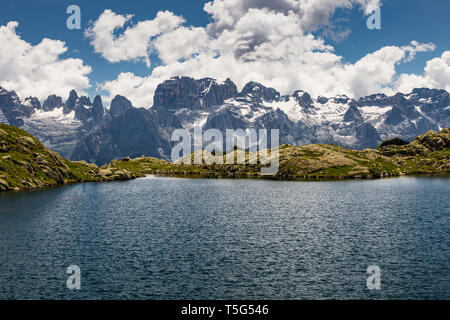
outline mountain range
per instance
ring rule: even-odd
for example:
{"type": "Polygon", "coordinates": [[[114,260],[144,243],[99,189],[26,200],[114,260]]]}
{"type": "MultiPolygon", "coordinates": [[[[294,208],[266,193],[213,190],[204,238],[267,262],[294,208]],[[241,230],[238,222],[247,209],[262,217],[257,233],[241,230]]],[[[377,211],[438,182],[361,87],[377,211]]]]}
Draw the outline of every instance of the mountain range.
{"type": "MultiPolygon", "coordinates": [[[[246,160],[245,164],[229,164],[225,161],[221,164],[186,164],[180,161],[172,162],[150,157],[126,158],[114,160],[102,167],[82,161],[70,161],[61,157],[58,153],[49,150],[37,139],[27,132],[11,125],[0,124],[0,192],[26,190],[84,182],[96,182],[126,180],[152,175],[158,175],[184,177],[235,178],[259,178],[307,180],[354,179],[369,179],[410,175],[448,175],[450,171],[450,129],[445,129],[438,133],[431,131],[416,138],[410,143],[397,138],[383,142],[378,148],[360,151],[346,149],[336,145],[318,144],[302,146],[291,146],[286,144],[279,147],[279,170],[272,176],[261,175],[265,165],[261,163],[250,163],[250,159],[259,156],[239,149],[232,150],[222,155],[223,161],[231,155],[236,159],[240,153],[246,160]]],[[[212,157],[212,153],[200,150],[190,154],[192,160],[201,152],[204,159],[212,157]]]]}
{"type": "Polygon", "coordinates": [[[210,78],[196,80],[188,77],[174,77],[160,84],[155,91],[153,107],[147,108],[137,108],[125,97],[118,95],[112,100],[109,108],[104,107],[100,96],[96,96],[92,103],[89,97],[79,96],[75,90],[71,91],[66,101],[53,94],[41,103],[37,98],[29,97],[22,99],[14,92],[0,87],[0,123],[9,124],[25,130],[40,140],[48,148],[71,160],[84,160],[101,166],[115,159],[145,156],[169,160],[173,144],[170,139],[173,130],[183,128],[190,130],[201,127],[205,130],[213,128],[223,131],[227,129],[280,129],[280,144],[300,145],[315,144],[334,144],[344,147],[359,150],[376,147],[383,141],[396,138],[410,141],[430,130],[439,131],[450,126],[450,96],[447,91],[423,88],[414,89],[410,94],[398,93],[392,96],[377,94],[355,100],[344,95],[333,97],[313,97],[305,91],[299,90],[289,95],[282,95],[276,89],[267,87],[257,82],[250,82],[240,91],[230,79],[220,82],[210,78]]]}

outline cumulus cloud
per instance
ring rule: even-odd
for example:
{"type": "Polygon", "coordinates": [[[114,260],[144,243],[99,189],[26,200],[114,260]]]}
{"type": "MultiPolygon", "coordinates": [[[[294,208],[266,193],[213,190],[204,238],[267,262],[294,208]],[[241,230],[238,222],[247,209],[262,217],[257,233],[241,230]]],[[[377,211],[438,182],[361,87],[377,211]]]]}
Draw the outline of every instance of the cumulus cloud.
{"type": "Polygon", "coordinates": [[[134,25],[127,27],[120,36],[114,35],[118,30],[124,28],[125,24],[131,20],[134,15],[120,15],[115,13],[110,10],[105,10],[101,15],[85,33],[86,37],[91,39],[91,44],[94,48],[96,53],[100,53],[104,58],[111,62],[117,62],[131,60],[144,60],[148,67],[150,66],[149,54],[151,53],[151,39],[156,36],[162,34],[172,31],[185,21],[183,18],[175,15],[171,12],[167,11],[160,11],[153,20],[142,21],[134,25]]]}
{"type": "Polygon", "coordinates": [[[204,10],[212,16],[213,22],[208,27],[210,31],[221,32],[225,29],[232,29],[239,20],[246,15],[250,9],[265,10],[286,14],[294,14],[298,19],[302,27],[305,32],[313,31],[319,27],[329,23],[332,16],[337,8],[343,8],[350,9],[357,5],[363,10],[365,14],[370,14],[374,6],[381,6],[381,0],[215,0],[205,4],[204,10]]]}
{"type": "Polygon", "coordinates": [[[35,96],[42,100],[51,94],[66,96],[70,90],[75,89],[81,92],[90,87],[88,75],[91,71],[90,67],[83,64],[82,59],[64,58],[60,57],[68,50],[64,42],[45,38],[38,44],[34,46],[24,40],[15,32],[19,24],[13,21],[4,26],[0,26],[0,75],[0,86],[10,90],[14,90],[22,97],[31,96],[35,96]]]}
{"type": "Polygon", "coordinates": [[[163,34],[154,41],[153,45],[163,63],[168,64],[176,62],[183,59],[189,59],[194,55],[203,52],[208,49],[207,45],[210,40],[204,28],[180,27],[168,33],[163,34]]]}
{"type": "MultiPolygon", "coordinates": [[[[108,93],[104,101],[110,101],[114,95],[121,94],[130,98],[136,106],[151,107],[153,103],[153,94],[158,84],[174,76],[211,77],[221,80],[231,78],[241,89],[248,81],[257,81],[280,90],[284,94],[289,94],[298,89],[303,89],[315,96],[345,94],[354,98],[378,92],[392,93],[394,88],[405,87],[414,83],[425,83],[428,79],[426,74],[424,79],[411,75],[403,75],[399,78],[396,69],[398,65],[412,60],[417,53],[435,50],[435,45],[415,42],[402,46],[387,46],[368,54],[355,63],[348,63],[340,56],[334,53],[334,48],[312,32],[329,22],[337,8],[348,8],[359,7],[362,14],[369,15],[375,6],[380,6],[381,2],[377,0],[215,0],[205,4],[204,10],[211,15],[211,21],[205,28],[187,26],[175,16],[165,13],[173,22],[167,30],[142,36],[147,47],[132,55],[122,54],[118,56],[118,60],[139,58],[148,59],[149,49],[158,55],[163,64],[155,67],[147,77],[141,77],[125,71],[115,79],[101,84],[100,89],[108,93]]],[[[121,16],[120,24],[111,23],[107,33],[107,46],[112,46],[111,51],[101,51],[94,43],[103,43],[103,33],[96,33],[92,31],[103,17],[117,15],[107,9],[88,32],[96,51],[109,56],[108,60],[115,61],[112,56],[116,50],[129,50],[123,48],[128,31],[132,32],[137,27],[130,27],[121,35],[115,38],[113,34],[117,27],[121,28],[130,16],[121,16]]],[[[433,75],[434,84],[442,84],[446,75],[439,75],[433,66],[436,62],[430,64],[428,73],[433,75]]],[[[439,64],[443,64],[441,57],[439,64]]]]}
{"type": "Polygon", "coordinates": [[[446,90],[450,92],[450,51],[446,51],[439,57],[428,61],[424,70],[424,75],[404,74],[400,75],[394,86],[396,90],[404,93],[409,92],[414,88],[423,87],[442,89],[446,90]]]}

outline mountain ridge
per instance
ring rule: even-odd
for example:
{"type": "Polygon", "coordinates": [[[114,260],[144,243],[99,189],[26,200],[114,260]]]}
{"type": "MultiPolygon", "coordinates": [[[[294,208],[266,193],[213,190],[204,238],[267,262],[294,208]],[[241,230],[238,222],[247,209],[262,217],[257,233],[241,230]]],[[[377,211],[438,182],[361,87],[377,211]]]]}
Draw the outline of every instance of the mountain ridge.
{"type": "Polygon", "coordinates": [[[112,101],[109,110],[103,106],[100,96],[96,96],[93,103],[86,97],[80,96],[72,89],[66,102],[54,95],[48,97],[42,104],[35,98],[29,97],[22,101],[14,92],[0,88],[0,121],[21,127],[39,138],[47,146],[73,160],[84,160],[102,165],[112,160],[128,156],[145,155],[168,159],[173,145],[169,138],[174,129],[214,128],[223,131],[227,129],[280,129],[281,144],[302,145],[320,143],[328,143],[359,150],[375,147],[385,140],[399,138],[409,141],[430,130],[438,131],[450,125],[450,94],[444,90],[419,88],[408,94],[399,93],[395,95],[375,94],[355,100],[344,95],[333,97],[314,97],[299,89],[291,95],[281,95],[277,90],[255,82],[248,82],[239,93],[236,85],[229,79],[220,83],[213,78],[196,79],[185,77],[174,77],[158,85],[154,95],[154,105],[150,108],[136,108],[126,97],[116,96],[112,101]]]}
{"type": "MultiPolygon", "coordinates": [[[[188,165],[181,162],[171,163],[161,159],[146,157],[116,159],[102,167],[82,161],[74,162],[63,158],[58,154],[45,148],[37,139],[25,131],[13,126],[0,124],[0,191],[14,191],[36,189],[83,182],[101,182],[133,179],[151,174],[156,175],[181,176],[185,177],[196,176],[215,178],[225,177],[240,178],[262,178],[261,169],[265,166],[260,163],[252,164],[248,161],[253,157],[250,153],[238,149],[230,151],[235,158],[239,152],[243,153],[247,163],[241,165],[233,164],[210,164],[188,165]]],[[[450,129],[445,129],[438,133],[430,131],[408,143],[402,140],[388,141],[377,148],[360,151],[350,150],[334,145],[313,145],[297,146],[283,145],[279,147],[279,170],[270,178],[277,179],[326,180],[333,179],[366,179],[394,177],[405,175],[433,174],[450,175],[450,129]]],[[[213,156],[204,151],[200,151],[204,159],[213,156]]],[[[224,160],[230,155],[223,153],[224,160]]],[[[189,157],[196,158],[196,152],[189,157]]]]}
{"type": "Polygon", "coordinates": [[[94,165],[83,162],[73,162],[63,158],[59,154],[44,147],[41,142],[27,132],[16,127],[4,124],[0,124],[0,191],[15,191],[58,186],[75,183],[84,182],[97,182],[133,179],[137,177],[129,171],[116,169],[112,170],[103,170],[94,165]]]}

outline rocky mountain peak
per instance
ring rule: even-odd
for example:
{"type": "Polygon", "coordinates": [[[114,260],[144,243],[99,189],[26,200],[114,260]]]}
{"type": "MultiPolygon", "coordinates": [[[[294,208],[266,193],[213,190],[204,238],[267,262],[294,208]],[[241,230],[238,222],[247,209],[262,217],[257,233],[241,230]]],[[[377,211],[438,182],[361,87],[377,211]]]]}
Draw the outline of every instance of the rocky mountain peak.
{"type": "Polygon", "coordinates": [[[344,116],[344,122],[363,122],[363,118],[358,108],[355,104],[352,104],[347,111],[344,116]]]}
{"type": "Polygon", "coordinates": [[[41,104],[38,98],[29,96],[31,97],[29,97],[25,98],[25,100],[24,104],[29,106],[34,109],[41,109],[41,104]]]}
{"type": "Polygon", "coordinates": [[[416,88],[412,90],[412,94],[415,94],[423,98],[435,97],[441,95],[443,95],[448,96],[449,94],[447,91],[438,89],[422,88],[416,88]]]}
{"type": "Polygon", "coordinates": [[[403,120],[402,109],[398,106],[393,106],[393,108],[387,113],[387,117],[386,118],[385,123],[389,125],[396,125],[400,124],[403,120]]]}
{"type": "Polygon", "coordinates": [[[223,83],[219,83],[215,80],[210,78],[206,78],[198,80],[188,77],[174,77],[157,86],[154,97],[154,108],[164,107],[172,111],[174,111],[185,108],[188,109],[203,109],[223,104],[225,100],[237,96],[237,86],[229,79],[223,83]]]}
{"type": "Polygon", "coordinates": [[[31,116],[34,112],[33,106],[29,103],[23,104],[18,96],[15,91],[8,91],[5,89],[1,88],[0,93],[0,109],[5,117],[9,123],[15,126],[22,126],[24,123],[23,119],[31,116]]]}
{"type": "Polygon", "coordinates": [[[358,105],[361,106],[380,106],[384,104],[387,98],[388,97],[384,94],[376,94],[365,97],[361,97],[358,102],[358,105]]]}
{"type": "Polygon", "coordinates": [[[345,104],[349,103],[350,99],[351,100],[348,96],[344,95],[339,95],[337,96],[332,98],[335,103],[341,104],[345,104]]]}
{"type": "Polygon", "coordinates": [[[93,107],[99,109],[99,108],[103,108],[103,106],[102,99],[100,95],[96,95],[98,96],[95,96],[93,103],[93,107]]]}
{"type": "Polygon", "coordinates": [[[105,114],[105,110],[103,106],[102,100],[100,95],[97,95],[94,99],[92,111],[94,120],[95,123],[98,124],[102,123],[104,119],[105,114]]]}
{"type": "Polygon", "coordinates": [[[85,96],[81,96],[81,97],[77,99],[75,109],[75,117],[80,120],[82,121],[86,121],[92,117],[92,109],[91,111],[92,104],[89,98],[85,96]]]}
{"type": "Polygon", "coordinates": [[[273,88],[267,87],[257,82],[252,81],[246,84],[243,89],[239,95],[242,96],[249,96],[261,99],[262,100],[270,103],[275,101],[279,101],[281,95],[278,91],[273,88]]]}
{"type": "Polygon", "coordinates": [[[88,107],[92,106],[92,104],[89,97],[83,96],[79,97],[76,101],[76,106],[88,106],[88,107]]]}
{"type": "Polygon", "coordinates": [[[51,111],[57,108],[61,108],[63,105],[62,98],[58,96],[54,95],[50,95],[44,102],[42,107],[43,111],[51,111]]]}
{"type": "Polygon", "coordinates": [[[302,90],[298,90],[293,93],[293,98],[298,102],[300,106],[308,108],[312,106],[313,102],[313,101],[310,95],[306,92],[302,90]]]}
{"type": "Polygon", "coordinates": [[[124,97],[120,95],[118,95],[112,100],[110,108],[110,112],[113,117],[119,116],[126,113],[128,110],[133,108],[131,101],[124,97]]]}
{"type": "Polygon", "coordinates": [[[94,161],[101,164],[116,157],[146,154],[155,156],[168,157],[171,147],[170,136],[174,129],[183,128],[191,130],[200,126],[204,129],[213,128],[220,130],[254,128],[279,129],[281,142],[297,145],[316,143],[332,143],[351,148],[361,149],[378,146],[382,141],[398,137],[407,141],[430,130],[436,131],[450,126],[450,97],[447,91],[423,88],[414,89],[412,93],[391,95],[377,94],[361,98],[357,101],[346,96],[312,98],[306,91],[298,90],[291,95],[281,96],[277,90],[256,82],[248,82],[239,94],[236,86],[230,79],[220,82],[211,78],[195,79],[187,77],[174,77],[160,84],[155,92],[153,108],[148,110],[135,108],[127,98],[119,95],[112,100],[110,110],[104,109],[101,96],[96,96],[92,104],[88,97],[80,96],[72,89],[65,104],[55,95],[49,96],[42,105],[43,112],[34,114],[34,110],[40,108],[36,98],[28,98],[22,101],[14,91],[8,91],[0,87],[0,122],[8,123],[25,128],[46,142],[55,150],[73,159],[94,161]],[[134,126],[135,140],[130,147],[129,126],[134,126]],[[57,108],[63,108],[65,115],[61,116],[58,112],[47,113],[57,108]],[[146,148],[140,145],[146,139],[150,139],[146,148]]]}
{"type": "Polygon", "coordinates": [[[78,95],[76,91],[75,90],[71,90],[69,94],[69,98],[68,99],[64,105],[63,113],[66,114],[70,113],[71,112],[75,109],[77,100],[78,100],[78,95]]]}
{"type": "Polygon", "coordinates": [[[317,102],[323,105],[324,104],[325,104],[330,100],[326,97],[324,96],[320,96],[317,98],[317,102]]]}

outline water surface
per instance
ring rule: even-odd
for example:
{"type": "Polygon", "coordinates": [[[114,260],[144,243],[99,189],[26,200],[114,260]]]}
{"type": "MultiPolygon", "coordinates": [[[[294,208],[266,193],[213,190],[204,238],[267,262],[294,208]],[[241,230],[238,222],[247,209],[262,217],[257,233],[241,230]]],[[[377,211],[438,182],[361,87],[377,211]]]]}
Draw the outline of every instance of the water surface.
{"type": "Polygon", "coordinates": [[[82,184],[40,191],[0,194],[0,299],[450,299],[450,179],[406,178],[369,181],[314,182],[291,182],[256,180],[217,180],[162,178],[146,178],[133,181],[97,184],[82,184]],[[366,286],[367,266],[378,265],[382,271],[382,287],[380,291],[369,291],[366,286]],[[81,267],[81,291],[71,291],[66,288],[67,267],[75,264],[81,267]]]}

